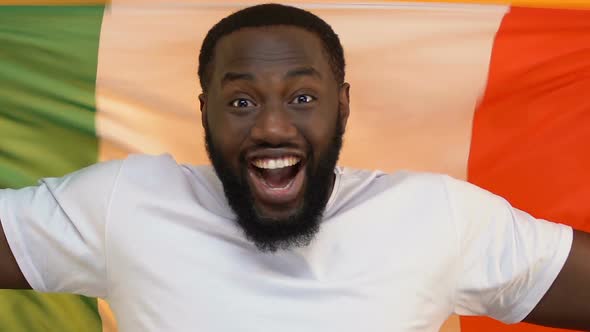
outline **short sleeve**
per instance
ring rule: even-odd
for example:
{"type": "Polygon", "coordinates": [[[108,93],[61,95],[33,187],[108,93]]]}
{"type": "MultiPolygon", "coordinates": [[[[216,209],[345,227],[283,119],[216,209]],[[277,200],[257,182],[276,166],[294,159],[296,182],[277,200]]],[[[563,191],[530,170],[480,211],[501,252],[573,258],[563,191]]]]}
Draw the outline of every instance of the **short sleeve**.
{"type": "Polygon", "coordinates": [[[446,186],[458,236],[459,246],[458,260],[460,261],[455,296],[455,313],[462,315],[475,315],[488,316],[509,324],[522,321],[535,307],[550,287],[561,270],[570,252],[573,236],[573,230],[568,226],[534,218],[530,215],[513,207],[502,198],[470,184],[447,177],[446,186]]]}
{"type": "Polygon", "coordinates": [[[61,178],[49,178],[41,180],[38,186],[14,190],[8,189],[0,190],[0,220],[10,247],[22,272],[33,289],[43,292],[64,292],[104,298],[107,294],[106,279],[105,243],[105,225],[112,193],[122,162],[118,160],[94,165],[61,178]]]}

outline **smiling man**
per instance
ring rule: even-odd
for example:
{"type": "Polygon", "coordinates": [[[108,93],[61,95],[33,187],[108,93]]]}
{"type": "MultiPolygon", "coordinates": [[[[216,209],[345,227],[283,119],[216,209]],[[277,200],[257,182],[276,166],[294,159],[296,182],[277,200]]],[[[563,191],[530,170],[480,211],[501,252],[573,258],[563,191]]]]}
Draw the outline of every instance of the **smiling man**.
{"type": "Polygon", "coordinates": [[[443,175],[352,170],[336,166],[349,113],[349,86],[345,81],[344,55],[338,37],[324,21],[310,13],[296,8],[271,4],[247,8],[224,19],[210,30],[201,48],[199,76],[204,92],[199,96],[208,152],[213,166],[178,165],[170,156],[134,155],[124,160],[98,164],[58,179],[43,179],[38,187],[0,191],[0,288],[30,288],[45,292],[66,292],[103,297],[110,301],[123,331],[436,331],[451,313],[490,316],[508,323],[522,321],[567,328],[590,329],[590,237],[565,226],[537,219],[510,206],[504,199],[468,184],[443,175]]]}
{"type": "Polygon", "coordinates": [[[319,228],[322,213],[332,191],[335,179],[334,171],[342,143],[342,139],[349,111],[349,85],[344,82],[344,59],[342,47],[330,27],[307,12],[298,11],[295,17],[290,10],[276,10],[282,7],[255,7],[222,21],[212,29],[204,41],[200,59],[200,75],[203,92],[200,97],[203,124],[206,134],[207,151],[223,186],[227,199],[246,235],[263,250],[287,249],[293,245],[307,245],[319,228]],[[265,10],[276,9],[271,17],[265,17],[265,10]],[[291,20],[297,21],[297,25],[284,25],[291,20]],[[231,31],[233,25],[244,27],[231,31]],[[255,27],[264,21],[264,27],[255,27]]]}

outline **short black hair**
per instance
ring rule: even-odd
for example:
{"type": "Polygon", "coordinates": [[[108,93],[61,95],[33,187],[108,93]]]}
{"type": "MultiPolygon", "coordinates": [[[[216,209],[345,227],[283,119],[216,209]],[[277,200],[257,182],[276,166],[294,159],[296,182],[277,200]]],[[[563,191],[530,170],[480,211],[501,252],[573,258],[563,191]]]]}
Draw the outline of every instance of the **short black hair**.
{"type": "Polygon", "coordinates": [[[264,27],[280,25],[299,27],[316,34],[323,44],[336,80],[340,84],[344,83],[345,67],[344,52],[339,38],[330,25],[320,18],[310,12],[299,8],[277,4],[263,4],[245,8],[230,15],[221,20],[209,30],[203,42],[200,53],[198,74],[203,92],[207,92],[211,72],[210,66],[213,59],[215,46],[221,38],[243,28],[254,27],[264,27]]]}

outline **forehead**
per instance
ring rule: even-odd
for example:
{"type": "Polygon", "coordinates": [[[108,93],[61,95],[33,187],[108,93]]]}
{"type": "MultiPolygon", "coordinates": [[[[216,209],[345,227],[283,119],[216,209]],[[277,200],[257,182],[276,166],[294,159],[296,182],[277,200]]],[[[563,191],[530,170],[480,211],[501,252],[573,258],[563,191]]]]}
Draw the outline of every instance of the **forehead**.
{"type": "Polygon", "coordinates": [[[313,33],[301,28],[286,26],[273,26],[269,27],[243,28],[224,37],[217,44],[213,61],[213,78],[218,78],[228,71],[234,72],[247,71],[255,74],[262,74],[266,72],[279,72],[286,71],[293,67],[312,67],[324,75],[331,76],[331,70],[320,38],[313,33]]]}

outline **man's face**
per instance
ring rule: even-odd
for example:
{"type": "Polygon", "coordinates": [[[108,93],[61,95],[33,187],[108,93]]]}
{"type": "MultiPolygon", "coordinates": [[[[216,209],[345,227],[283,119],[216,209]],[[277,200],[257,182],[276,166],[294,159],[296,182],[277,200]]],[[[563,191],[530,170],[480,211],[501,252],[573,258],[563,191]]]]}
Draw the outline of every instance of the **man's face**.
{"type": "Polygon", "coordinates": [[[342,143],[342,136],[349,113],[348,84],[341,85],[337,83],[320,40],[315,34],[296,27],[274,26],[262,28],[246,28],[233,33],[221,39],[216,46],[207,93],[200,96],[203,123],[209,157],[223,185],[226,196],[248,238],[254,241],[260,249],[273,251],[279,248],[285,249],[294,245],[306,245],[317,231],[323,210],[331,192],[334,180],[334,169],[342,143]]]}

